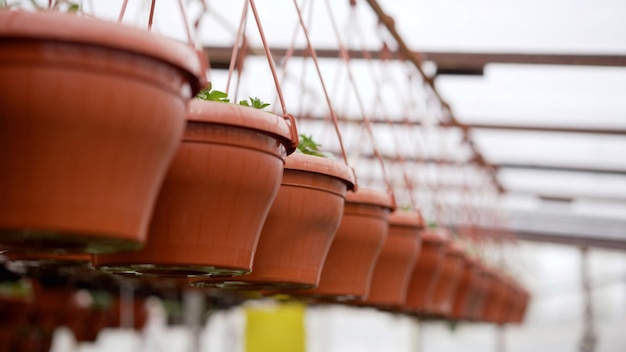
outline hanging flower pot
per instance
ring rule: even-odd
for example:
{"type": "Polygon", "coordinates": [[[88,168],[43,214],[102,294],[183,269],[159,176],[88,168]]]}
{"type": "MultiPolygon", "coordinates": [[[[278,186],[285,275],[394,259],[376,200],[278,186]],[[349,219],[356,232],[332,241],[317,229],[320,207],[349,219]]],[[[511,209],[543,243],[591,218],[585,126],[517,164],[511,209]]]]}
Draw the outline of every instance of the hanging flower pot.
{"type": "Polygon", "coordinates": [[[433,315],[440,316],[444,316],[448,315],[452,307],[455,292],[459,282],[465,260],[465,256],[463,251],[455,242],[449,242],[446,247],[444,260],[440,265],[440,271],[435,280],[431,282],[428,295],[426,307],[426,312],[433,315]]]}
{"type": "Polygon", "coordinates": [[[143,30],[87,17],[47,12],[0,11],[0,168],[0,244],[8,249],[35,251],[107,252],[139,247],[145,239],[148,222],[161,183],[179,142],[184,126],[184,111],[186,103],[199,89],[200,62],[192,48],[143,30]]]}
{"type": "Polygon", "coordinates": [[[510,321],[517,324],[523,323],[525,316],[530,300],[530,296],[529,292],[522,287],[518,285],[517,288],[518,299],[518,303],[514,310],[513,309],[512,315],[510,321]]]}
{"type": "Polygon", "coordinates": [[[512,316],[514,311],[518,305],[519,298],[515,282],[509,277],[505,277],[504,280],[505,287],[506,287],[504,296],[502,300],[502,305],[501,312],[497,319],[498,323],[503,324],[512,323],[512,316]]]}
{"type": "Polygon", "coordinates": [[[498,320],[501,315],[502,309],[502,301],[506,292],[506,286],[503,281],[500,272],[496,269],[492,268],[488,268],[488,277],[490,281],[488,288],[485,293],[482,309],[478,318],[481,321],[491,322],[493,323],[498,322],[498,320]]]}
{"type": "Polygon", "coordinates": [[[445,255],[445,245],[449,239],[449,234],[445,229],[439,228],[432,228],[421,231],[422,246],[419,257],[414,266],[411,277],[407,294],[406,302],[404,306],[405,310],[412,312],[423,311],[426,307],[427,296],[430,285],[438,278],[440,267],[445,255]]]}
{"type": "Polygon", "coordinates": [[[472,284],[474,289],[468,298],[468,304],[465,315],[467,319],[480,321],[485,299],[489,292],[492,280],[492,276],[487,266],[481,261],[477,259],[476,266],[477,273],[472,284]]]}
{"type": "Polygon", "coordinates": [[[388,230],[388,215],[394,208],[392,199],[388,193],[369,189],[359,188],[358,192],[349,192],[346,196],[346,200],[342,220],[325,262],[318,287],[312,290],[297,291],[302,294],[342,300],[364,299],[368,295],[373,271],[376,261],[384,243],[388,230]]]}
{"type": "Polygon", "coordinates": [[[408,286],[414,266],[420,252],[421,242],[419,233],[424,227],[423,219],[419,213],[396,210],[389,217],[389,231],[382,250],[377,260],[372,279],[370,291],[365,303],[369,305],[391,308],[399,307],[405,302],[408,286]]]}
{"type": "Polygon", "coordinates": [[[476,294],[478,289],[480,272],[477,266],[477,260],[467,256],[464,261],[464,265],[462,269],[458,286],[455,293],[451,311],[449,315],[450,318],[456,320],[460,320],[468,318],[468,312],[476,294]]]}
{"type": "Polygon", "coordinates": [[[254,253],[263,224],[280,186],[285,159],[288,153],[293,152],[297,138],[294,122],[264,111],[226,103],[196,100],[189,103],[188,122],[184,136],[161,189],[150,225],[148,241],[142,249],[137,251],[94,256],[94,266],[110,272],[179,277],[204,276],[229,276],[240,275],[250,272],[254,253]]]}
{"type": "Polygon", "coordinates": [[[265,222],[255,254],[252,272],[248,275],[235,278],[215,279],[196,279],[192,281],[195,286],[241,287],[251,289],[281,289],[312,288],[317,286],[327,254],[339,226],[343,214],[346,191],[353,188],[354,177],[350,168],[342,163],[321,157],[295,153],[287,158],[280,189],[265,222]]]}

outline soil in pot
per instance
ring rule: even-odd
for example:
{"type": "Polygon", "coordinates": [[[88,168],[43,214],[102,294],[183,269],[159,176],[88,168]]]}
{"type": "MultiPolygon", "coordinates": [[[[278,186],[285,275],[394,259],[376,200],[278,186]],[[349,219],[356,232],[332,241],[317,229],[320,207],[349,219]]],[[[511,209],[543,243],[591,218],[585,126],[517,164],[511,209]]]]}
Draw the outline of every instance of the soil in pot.
{"type": "Polygon", "coordinates": [[[342,163],[325,158],[297,153],[287,157],[281,187],[264,224],[255,254],[252,271],[249,275],[233,278],[201,278],[192,280],[192,285],[202,287],[209,286],[248,289],[301,289],[312,288],[318,285],[323,265],[342,218],[346,191],[353,188],[354,177],[350,168],[342,163]]]}
{"type": "Polygon", "coordinates": [[[251,270],[253,257],[263,224],[280,187],[287,151],[291,152],[295,127],[283,118],[267,112],[231,104],[197,100],[189,103],[188,122],[184,136],[161,189],[150,225],[148,241],[140,251],[94,255],[94,267],[116,273],[134,273],[140,275],[171,277],[213,276],[224,277],[247,274],[251,270]]]}
{"type": "Polygon", "coordinates": [[[148,223],[159,188],[178,145],[184,128],[184,112],[187,101],[199,90],[200,62],[192,49],[180,43],[136,28],[87,17],[47,12],[0,11],[0,140],[0,245],[15,251],[76,252],[110,252],[138,247],[144,242],[148,223]]]}
{"type": "Polygon", "coordinates": [[[326,299],[339,300],[358,300],[366,298],[369,292],[373,270],[388,233],[388,217],[393,208],[393,201],[388,193],[366,188],[359,188],[358,192],[347,192],[346,199],[342,220],[323,267],[319,285],[316,289],[309,290],[295,291],[294,294],[310,295],[326,299]]]}

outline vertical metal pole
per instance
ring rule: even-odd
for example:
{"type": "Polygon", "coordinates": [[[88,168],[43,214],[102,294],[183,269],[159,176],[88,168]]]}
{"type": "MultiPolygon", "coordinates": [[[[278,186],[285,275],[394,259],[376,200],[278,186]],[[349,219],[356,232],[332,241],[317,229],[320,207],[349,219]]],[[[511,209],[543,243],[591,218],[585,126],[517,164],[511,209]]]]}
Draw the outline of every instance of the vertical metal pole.
{"type": "Polygon", "coordinates": [[[583,332],[579,349],[580,352],[594,352],[597,339],[595,331],[593,310],[592,293],[591,281],[589,276],[588,265],[588,247],[581,247],[581,279],[583,298],[583,307],[584,311],[583,324],[583,332]]]}
{"type": "Polygon", "coordinates": [[[417,347],[417,352],[421,352],[424,351],[424,342],[423,344],[424,338],[424,324],[422,324],[421,320],[417,319],[416,322],[417,322],[415,326],[417,327],[416,340],[415,346],[417,347]]]}
{"type": "Polygon", "coordinates": [[[505,352],[506,350],[506,326],[503,324],[498,324],[496,327],[496,352],[505,352]]]}
{"type": "Polygon", "coordinates": [[[134,329],[134,288],[132,282],[128,280],[123,280],[120,284],[120,327],[126,329],[134,329]]]}
{"type": "Polygon", "coordinates": [[[184,292],[183,300],[184,302],[184,323],[191,333],[191,348],[190,352],[200,352],[200,338],[202,323],[202,318],[204,306],[204,297],[200,291],[191,289],[184,292]]]}

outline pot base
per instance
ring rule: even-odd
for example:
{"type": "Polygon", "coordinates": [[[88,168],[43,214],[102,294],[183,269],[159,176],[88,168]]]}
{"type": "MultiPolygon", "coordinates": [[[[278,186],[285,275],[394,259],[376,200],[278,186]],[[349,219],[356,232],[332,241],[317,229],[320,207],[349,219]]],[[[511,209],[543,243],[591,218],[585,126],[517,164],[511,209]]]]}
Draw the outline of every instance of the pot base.
{"type": "Polygon", "coordinates": [[[111,266],[105,265],[97,267],[98,270],[114,274],[131,275],[145,277],[168,277],[172,278],[191,277],[222,277],[241,276],[250,273],[246,270],[217,268],[212,266],[197,266],[191,265],[185,266],[177,265],[155,264],[129,264],[127,265],[117,265],[111,266]]]}
{"type": "Polygon", "coordinates": [[[190,282],[191,286],[199,288],[210,288],[208,287],[216,288],[238,290],[249,290],[253,291],[262,290],[287,290],[310,289],[314,288],[314,285],[289,283],[269,282],[255,282],[233,281],[209,281],[198,280],[190,282]]]}
{"type": "Polygon", "coordinates": [[[143,243],[133,240],[100,236],[87,236],[76,233],[36,230],[6,230],[0,230],[0,242],[2,250],[17,253],[52,253],[57,254],[80,253],[108,253],[120,251],[128,251],[140,249],[143,243]]]}

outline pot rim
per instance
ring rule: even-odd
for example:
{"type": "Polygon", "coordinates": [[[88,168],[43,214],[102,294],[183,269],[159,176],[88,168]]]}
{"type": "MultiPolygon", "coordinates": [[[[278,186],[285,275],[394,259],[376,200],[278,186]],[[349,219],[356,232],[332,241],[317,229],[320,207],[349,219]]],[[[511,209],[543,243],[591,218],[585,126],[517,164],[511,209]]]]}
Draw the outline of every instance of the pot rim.
{"type": "Polygon", "coordinates": [[[244,128],[259,131],[277,137],[286,148],[289,153],[293,144],[292,131],[286,119],[270,112],[234,104],[196,99],[192,99],[188,104],[186,117],[187,121],[214,124],[244,128]]]}
{"type": "Polygon", "coordinates": [[[447,249],[446,254],[452,256],[465,257],[465,252],[463,248],[457,243],[453,241],[449,241],[447,245],[447,249]]]}
{"type": "Polygon", "coordinates": [[[388,219],[390,226],[398,226],[415,228],[420,229],[424,229],[424,221],[420,211],[412,210],[407,210],[397,209],[389,215],[388,219]]]}
{"type": "Polygon", "coordinates": [[[354,174],[349,166],[341,162],[335,160],[322,157],[309,155],[298,152],[295,152],[286,158],[285,169],[302,171],[316,173],[331,176],[339,179],[343,181],[347,184],[349,190],[354,190],[355,178],[354,174]]]}
{"type": "Polygon", "coordinates": [[[426,242],[443,244],[447,243],[450,239],[449,233],[446,229],[442,228],[428,228],[421,231],[420,235],[423,241],[426,242]]]}
{"type": "Polygon", "coordinates": [[[200,79],[203,75],[199,56],[195,50],[188,45],[171,38],[159,35],[140,28],[100,19],[49,11],[30,12],[19,10],[12,10],[8,11],[0,11],[0,39],[30,39],[47,40],[62,43],[83,44],[124,51],[155,58],[170,64],[188,72],[196,80],[191,80],[192,90],[192,96],[200,90],[200,79]]]}
{"type": "Polygon", "coordinates": [[[378,206],[389,209],[390,211],[394,210],[393,200],[390,194],[384,191],[369,188],[359,187],[357,191],[347,192],[346,197],[346,203],[351,203],[364,204],[378,206]]]}

